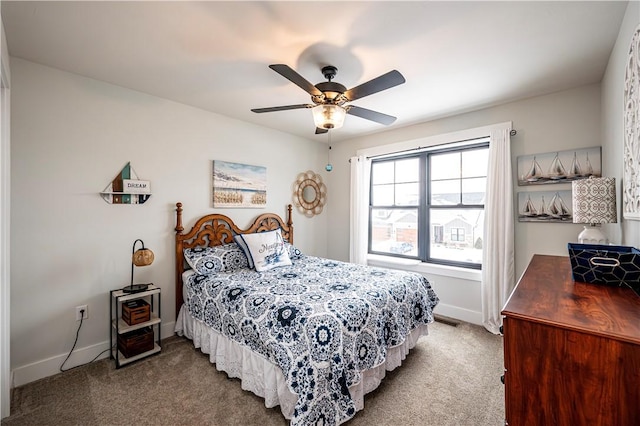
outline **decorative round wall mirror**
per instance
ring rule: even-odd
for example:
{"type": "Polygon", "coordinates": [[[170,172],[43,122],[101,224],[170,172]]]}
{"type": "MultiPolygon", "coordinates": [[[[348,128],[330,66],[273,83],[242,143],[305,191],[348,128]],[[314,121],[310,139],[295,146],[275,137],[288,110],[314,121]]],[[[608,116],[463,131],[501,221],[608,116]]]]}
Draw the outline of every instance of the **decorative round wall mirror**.
{"type": "Polygon", "coordinates": [[[321,176],[310,170],[299,174],[293,185],[293,202],[300,212],[309,217],[316,215],[321,213],[326,202],[326,187],[322,180],[321,176]]]}
{"type": "Polygon", "coordinates": [[[315,201],[316,197],[316,192],[315,188],[311,185],[308,185],[303,188],[302,196],[305,202],[308,203],[312,203],[315,201]]]}

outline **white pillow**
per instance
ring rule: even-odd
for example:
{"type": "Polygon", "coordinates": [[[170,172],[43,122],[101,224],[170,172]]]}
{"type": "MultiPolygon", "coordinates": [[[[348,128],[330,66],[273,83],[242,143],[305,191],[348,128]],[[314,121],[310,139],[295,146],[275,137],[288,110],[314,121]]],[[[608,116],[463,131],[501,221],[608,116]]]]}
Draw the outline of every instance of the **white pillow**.
{"type": "Polygon", "coordinates": [[[240,237],[249,251],[250,257],[254,264],[256,271],[266,271],[277,267],[290,265],[292,264],[282,236],[280,229],[249,234],[241,234],[240,237]]]}

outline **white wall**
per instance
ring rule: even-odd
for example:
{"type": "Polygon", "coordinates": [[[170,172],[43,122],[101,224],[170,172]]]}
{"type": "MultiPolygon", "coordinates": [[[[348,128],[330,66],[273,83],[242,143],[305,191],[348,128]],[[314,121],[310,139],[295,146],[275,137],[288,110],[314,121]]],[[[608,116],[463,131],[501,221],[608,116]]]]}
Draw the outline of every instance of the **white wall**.
{"type": "MultiPolygon", "coordinates": [[[[136,269],[136,282],[152,282],[162,287],[163,336],[171,334],[174,318],[174,252],[175,202],[183,202],[185,228],[197,217],[212,212],[210,180],[212,159],[267,166],[268,200],[266,209],[236,209],[216,210],[234,218],[239,226],[247,227],[255,216],[269,210],[284,215],[297,174],[307,170],[322,171],[326,160],[326,145],[235,120],[208,112],[11,57],[12,88],[11,321],[11,362],[17,385],[54,373],[72,346],[76,329],[75,306],[88,304],[89,319],[85,321],[78,345],[79,353],[71,358],[69,365],[88,361],[108,346],[109,290],[129,284],[132,243],[139,237],[156,253],[154,265],[136,269]],[[109,205],[98,195],[129,160],[141,180],[150,180],[153,194],[144,205],[109,205]]],[[[308,254],[325,256],[327,243],[326,214],[309,219],[294,212],[295,244],[308,254]]]]}
{"type": "MultiPolygon", "coordinates": [[[[349,247],[349,167],[348,158],[360,149],[411,140],[499,123],[511,121],[518,134],[511,139],[514,174],[514,198],[521,191],[551,190],[548,186],[530,187],[518,187],[515,174],[517,156],[602,145],[600,134],[600,84],[594,84],[552,94],[523,100],[459,115],[334,144],[332,151],[334,170],[329,178],[329,189],[333,202],[328,206],[329,222],[334,232],[328,250],[328,257],[344,260],[348,259],[349,247]]],[[[567,242],[575,242],[582,226],[565,223],[515,223],[516,277],[521,275],[533,254],[567,255],[567,242]]],[[[449,278],[446,272],[441,275],[424,274],[436,282],[435,289],[440,295],[442,307],[446,308],[446,313],[437,308],[441,314],[455,316],[466,312],[464,319],[476,318],[480,321],[481,306],[479,281],[470,279],[449,278]]],[[[553,185],[554,189],[572,189],[570,184],[553,185]]]]}
{"type": "Polygon", "coordinates": [[[640,247],[640,221],[625,220],[622,215],[623,156],[624,128],[624,103],[623,96],[626,61],[629,47],[632,36],[640,22],[640,2],[629,2],[617,40],[609,60],[608,66],[602,84],[602,130],[603,152],[607,155],[603,155],[603,171],[604,175],[616,178],[618,198],[618,224],[605,225],[605,232],[617,242],[629,246],[640,247]]]}

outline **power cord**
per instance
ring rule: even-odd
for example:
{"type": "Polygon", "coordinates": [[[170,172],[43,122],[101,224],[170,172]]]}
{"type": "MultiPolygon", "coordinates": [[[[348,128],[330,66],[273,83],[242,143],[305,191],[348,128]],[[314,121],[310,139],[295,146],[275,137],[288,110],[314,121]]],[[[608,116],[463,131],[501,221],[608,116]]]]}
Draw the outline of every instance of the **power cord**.
{"type": "Polygon", "coordinates": [[[63,362],[60,367],[60,372],[64,372],[69,371],[73,369],[81,367],[91,363],[98,359],[101,355],[113,348],[108,348],[99,353],[98,355],[88,362],[72,367],[65,369],[63,368],[65,364],[71,355],[77,344],[79,336],[79,333],[83,323],[84,313],[84,308],[80,312],[80,323],[76,332],[75,340],[71,349],[69,353],[63,362]]]}

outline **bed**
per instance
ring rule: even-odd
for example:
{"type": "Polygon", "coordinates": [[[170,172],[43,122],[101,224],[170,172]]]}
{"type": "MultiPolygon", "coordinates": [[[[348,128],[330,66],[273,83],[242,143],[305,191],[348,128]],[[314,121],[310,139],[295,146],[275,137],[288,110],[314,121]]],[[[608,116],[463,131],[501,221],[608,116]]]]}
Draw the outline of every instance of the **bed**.
{"type": "Polygon", "coordinates": [[[176,203],[176,333],[192,340],[195,347],[208,354],[217,369],[241,380],[241,387],[263,398],[267,407],[278,407],[293,426],[314,424],[336,425],[346,422],[364,407],[364,395],[378,387],[386,372],[398,367],[420,337],[427,334],[438,298],[426,278],[418,274],[359,265],[305,255],[293,245],[293,226],[289,204],[286,223],[278,214],[266,213],[261,215],[246,229],[239,228],[228,216],[216,213],[203,216],[185,234],[182,222],[182,203],[176,203]]]}

